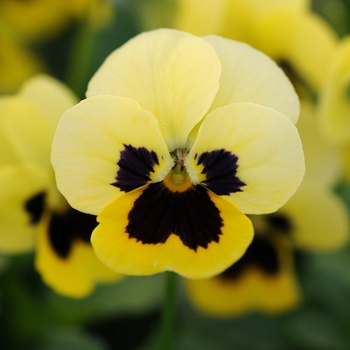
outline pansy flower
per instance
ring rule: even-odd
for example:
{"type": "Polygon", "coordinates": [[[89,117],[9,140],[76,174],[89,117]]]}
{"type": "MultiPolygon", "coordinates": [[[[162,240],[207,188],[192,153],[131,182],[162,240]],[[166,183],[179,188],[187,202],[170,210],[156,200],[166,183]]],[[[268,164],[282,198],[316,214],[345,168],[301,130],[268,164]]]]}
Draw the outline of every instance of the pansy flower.
{"type": "Polygon", "coordinates": [[[99,224],[92,234],[92,243],[97,255],[108,267],[122,274],[145,275],[171,270],[190,278],[208,277],[219,273],[241,257],[253,238],[252,224],[245,214],[259,214],[275,211],[288,200],[300,183],[304,172],[303,154],[299,137],[293,122],[297,121],[299,110],[298,99],[288,79],[271,59],[245,44],[214,36],[199,38],[184,32],[168,29],[161,29],[138,35],[111,54],[90,81],[86,99],[67,111],[60,120],[53,143],[52,160],[59,189],[74,208],[98,216],[99,224]]]}
{"type": "Polygon", "coordinates": [[[0,101],[1,120],[0,129],[0,183],[2,190],[0,195],[1,201],[0,226],[0,252],[9,254],[20,253],[35,249],[35,264],[44,281],[57,291],[71,297],[80,297],[90,293],[97,281],[113,281],[119,278],[116,274],[105,267],[94,254],[90,241],[90,236],[97,223],[95,217],[73,210],[56,188],[54,174],[50,161],[51,144],[58,121],[63,112],[78,101],[69,90],[57,81],[47,76],[37,76],[27,82],[16,95],[1,96],[0,101]]]}
{"type": "Polygon", "coordinates": [[[339,156],[335,150],[328,147],[317,132],[313,109],[309,104],[302,104],[302,110],[298,126],[303,143],[306,165],[306,175],[302,184],[292,198],[281,208],[275,213],[251,216],[255,231],[255,236],[252,243],[243,257],[221,274],[210,279],[192,280],[186,281],[187,291],[192,304],[205,313],[217,316],[231,316],[253,311],[258,311],[266,313],[278,313],[288,311],[298,306],[302,301],[303,297],[300,289],[295,261],[296,252],[322,252],[333,251],[345,246],[349,240],[349,221],[346,206],[338,196],[334,194],[330,187],[339,175],[339,156]],[[324,164],[330,165],[325,169],[324,164]]]}
{"type": "Polygon", "coordinates": [[[296,87],[298,95],[309,95],[310,89],[317,92],[322,86],[325,71],[337,41],[337,35],[330,25],[319,16],[311,11],[310,0],[268,0],[262,2],[258,0],[224,0],[212,1],[190,0],[177,0],[177,14],[174,20],[174,27],[199,35],[215,34],[245,42],[262,51],[275,60],[286,72],[296,87]]]}

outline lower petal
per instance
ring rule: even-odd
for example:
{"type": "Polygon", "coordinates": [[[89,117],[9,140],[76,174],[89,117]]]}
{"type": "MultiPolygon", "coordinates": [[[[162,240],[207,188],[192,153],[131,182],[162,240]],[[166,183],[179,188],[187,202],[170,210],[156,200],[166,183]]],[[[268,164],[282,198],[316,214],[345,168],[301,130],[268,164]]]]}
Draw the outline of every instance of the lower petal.
{"type": "Polygon", "coordinates": [[[262,270],[255,266],[248,266],[242,273],[234,279],[222,278],[220,275],[210,279],[192,280],[187,280],[187,288],[191,302],[200,310],[214,316],[226,317],[235,315],[239,315],[256,310],[266,313],[277,313],[289,311],[297,306],[300,302],[301,297],[294,270],[290,247],[281,241],[276,247],[279,258],[279,271],[275,274],[266,274],[262,270]]]}
{"type": "Polygon", "coordinates": [[[191,226],[193,234],[200,236],[203,231],[205,235],[206,215],[211,216],[210,212],[206,212],[202,223],[198,221],[199,210],[206,211],[213,204],[222,220],[221,233],[215,238],[207,240],[207,244],[188,244],[192,237],[188,240],[178,234],[181,229],[181,223],[174,222],[174,214],[175,206],[170,203],[162,205],[165,209],[164,213],[160,217],[156,211],[160,210],[156,204],[162,200],[154,197],[154,208],[151,202],[145,201],[145,206],[150,206],[147,223],[138,223],[144,228],[148,225],[142,236],[132,237],[128,230],[133,219],[130,214],[135,207],[136,201],[143,196],[149,185],[122,196],[108,205],[100,214],[98,218],[100,224],[94,231],[91,238],[92,244],[98,257],[110,268],[119,273],[130,275],[148,275],[158,273],[167,270],[174,271],[188,278],[201,278],[210,277],[221,272],[242,256],[253,237],[253,229],[250,220],[231,204],[208,191],[206,202],[209,207],[184,210],[176,221],[183,220],[186,227],[191,226]],[[158,217],[164,230],[168,230],[169,234],[162,238],[157,236],[158,217]],[[197,217],[191,221],[191,212],[197,217]],[[174,230],[173,227],[179,228],[174,230]]]}
{"type": "Polygon", "coordinates": [[[117,282],[122,276],[116,274],[112,271],[104,266],[97,258],[90,243],[78,239],[73,241],[68,255],[65,257],[60,256],[53,247],[49,239],[49,233],[48,229],[50,219],[47,215],[40,227],[36,256],[36,267],[45,283],[58,293],[71,297],[78,298],[84,297],[91,293],[98,282],[117,282]]]}

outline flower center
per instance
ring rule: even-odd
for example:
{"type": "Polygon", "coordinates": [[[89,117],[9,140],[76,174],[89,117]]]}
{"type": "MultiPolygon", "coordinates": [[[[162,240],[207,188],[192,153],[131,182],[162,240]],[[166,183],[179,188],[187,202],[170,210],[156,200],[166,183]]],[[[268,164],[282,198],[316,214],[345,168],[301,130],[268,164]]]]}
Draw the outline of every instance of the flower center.
{"type": "Polygon", "coordinates": [[[178,149],[171,154],[174,158],[174,165],[169,174],[165,177],[164,182],[165,186],[170,190],[174,192],[183,192],[189,189],[192,185],[192,183],[184,165],[186,157],[188,153],[186,149],[178,149]]]}

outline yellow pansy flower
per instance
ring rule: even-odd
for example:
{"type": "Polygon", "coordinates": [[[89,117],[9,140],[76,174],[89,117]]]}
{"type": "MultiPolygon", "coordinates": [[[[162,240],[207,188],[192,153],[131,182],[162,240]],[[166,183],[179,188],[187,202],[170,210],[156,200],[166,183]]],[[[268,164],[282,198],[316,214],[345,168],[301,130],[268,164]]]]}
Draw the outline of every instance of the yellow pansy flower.
{"type": "Polygon", "coordinates": [[[108,267],[122,274],[145,275],[171,270],[190,278],[209,277],[219,273],[241,257],[253,238],[252,222],[242,213],[259,214],[275,211],[289,199],[300,183],[304,172],[303,154],[299,137],[294,125],[299,115],[299,103],[292,86],[283,73],[271,59],[245,44],[214,36],[199,38],[178,30],[161,29],[138,35],[111,54],[90,81],[86,99],[66,112],[59,123],[52,147],[52,160],[59,189],[74,208],[98,216],[99,225],[92,234],[92,243],[97,255],[108,267]]]}
{"type": "Polygon", "coordinates": [[[42,0],[28,1],[2,0],[0,3],[0,22],[8,26],[16,35],[19,38],[27,40],[40,40],[52,37],[60,33],[75,20],[80,20],[85,17],[92,21],[93,25],[101,26],[107,24],[112,15],[113,5],[112,0],[42,0]]]}
{"type": "Polygon", "coordinates": [[[315,113],[311,105],[303,102],[298,127],[303,143],[306,165],[306,174],[302,184],[290,200],[275,213],[264,215],[251,216],[255,231],[255,236],[245,255],[241,259],[226,270],[222,274],[210,279],[194,280],[185,281],[191,302],[200,310],[206,313],[217,316],[232,316],[254,311],[258,311],[266,313],[277,313],[286,312],[298,306],[302,301],[302,295],[298,281],[298,275],[295,268],[294,255],[296,251],[309,252],[321,252],[332,251],[345,246],[349,240],[349,220],[346,206],[338,196],[334,194],[330,187],[336,180],[340,173],[339,155],[337,150],[330,148],[317,133],[315,113]]]}
{"type": "Polygon", "coordinates": [[[178,11],[174,21],[174,27],[179,29],[188,31],[196,35],[215,34],[245,42],[266,53],[285,69],[297,87],[298,93],[303,95],[305,86],[310,87],[317,92],[323,83],[324,73],[338,38],[333,29],[320,16],[310,11],[310,1],[306,0],[291,1],[287,0],[269,0],[265,1],[253,0],[177,0],[178,11]]]}
{"type": "Polygon", "coordinates": [[[91,232],[97,224],[95,217],[81,213],[71,208],[56,188],[54,174],[50,161],[51,144],[58,121],[63,112],[77,102],[72,93],[62,84],[50,77],[40,75],[29,80],[16,95],[9,95],[0,97],[1,122],[0,127],[0,182],[2,189],[1,193],[0,236],[0,252],[5,253],[19,253],[36,249],[35,264],[44,281],[48,283],[53,289],[68,296],[81,297],[91,292],[97,281],[112,281],[118,278],[115,273],[106,268],[95,256],[90,241],[91,232]]]}

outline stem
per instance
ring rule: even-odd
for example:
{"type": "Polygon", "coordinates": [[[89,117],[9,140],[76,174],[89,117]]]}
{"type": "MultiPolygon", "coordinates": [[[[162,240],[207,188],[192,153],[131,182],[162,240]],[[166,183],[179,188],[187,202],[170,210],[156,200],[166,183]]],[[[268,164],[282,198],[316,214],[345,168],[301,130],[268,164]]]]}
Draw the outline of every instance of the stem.
{"type": "Polygon", "coordinates": [[[69,61],[66,73],[65,81],[70,88],[81,98],[83,98],[85,94],[91,60],[96,37],[96,30],[87,15],[79,24],[73,42],[69,61]]]}
{"type": "Polygon", "coordinates": [[[163,309],[161,329],[160,350],[169,350],[174,348],[174,335],[176,307],[176,294],[177,278],[177,274],[173,272],[167,271],[165,274],[165,289],[163,309]]]}

